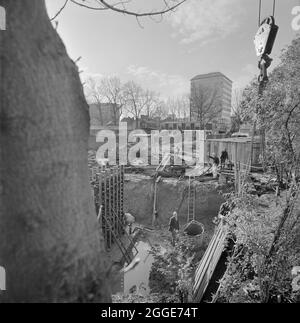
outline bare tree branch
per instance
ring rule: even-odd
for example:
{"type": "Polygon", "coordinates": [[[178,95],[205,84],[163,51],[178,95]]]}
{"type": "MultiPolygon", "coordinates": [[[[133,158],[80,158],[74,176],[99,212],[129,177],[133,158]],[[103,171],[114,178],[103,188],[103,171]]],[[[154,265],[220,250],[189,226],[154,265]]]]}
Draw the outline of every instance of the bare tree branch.
{"type": "Polygon", "coordinates": [[[107,1],[103,0],[99,0],[103,5],[105,7],[114,11],[122,13],[129,15],[132,15],[138,17],[150,16],[154,16],[161,15],[174,10],[175,9],[188,0],[183,0],[179,2],[172,6],[169,6],[169,5],[168,1],[164,0],[165,6],[162,10],[142,13],[122,9],[118,8],[114,5],[109,4],[107,1]]]}
{"type": "Polygon", "coordinates": [[[139,19],[140,18],[136,16],[136,18],[137,22],[140,27],[140,28],[144,29],[143,25],[140,23],[139,19]]]}
{"type": "Polygon", "coordinates": [[[59,11],[49,20],[52,21],[57,18],[62,11],[63,11],[67,4],[69,0],[65,0],[65,2],[61,8],[60,7],[59,11]]]}
{"type": "Polygon", "coordinates": [[[107,0],[94,0],[95,5],[88,4],[86,0],[66,0],[64,4],[55,15],[55,16],[50,19],[51,21],[58,17],[59,15],[64,9],[69,1],[76,5],[92,10],[97,10],[101,11],[106,10],[112,10],[122,14],[127,15],[135,16],[138,24],[142,29],[143,27],[141,23],[138,18],[143,17],[147,17],[151,18],[156,22],[161,22],[163,18],[163,15],[169,12],[173,11],[182,4],[188,0],[173,0],[173,2],[177,2],[173,5],[170,5],[168,0],[163,0],[165,6],[161,10],[144,12],[131,11],[126,8],[126,4],[130,3],[132,0],[125,0],[110,4],[107,0]],[[152,18],[157,16],[159,17],[158,21],[152,18]],[[118,6],[122,6],[121,8],[118,6]]]}
{"type": "Polygon", "coordinates": [[[95,10],[107,10],[110,8],[102,7],[104,6],[98,7],[93,7],[77,1],[75,0],[69,0],[73,3],[77,5],[88,9],[95,10]]]}
{"type": "Polygon", "coordinates": [[[293,146],[293,142],[291,133],[289,129],[289,124],[290,118],[291,118],[294,111],[294,110],[298,108],[300,103],[299,102],[289,111],[288,116],[285,122],[285,127],[287,135],[289,149],[292,155],[294,160],[295,160],[295,154],[293,146]]]}

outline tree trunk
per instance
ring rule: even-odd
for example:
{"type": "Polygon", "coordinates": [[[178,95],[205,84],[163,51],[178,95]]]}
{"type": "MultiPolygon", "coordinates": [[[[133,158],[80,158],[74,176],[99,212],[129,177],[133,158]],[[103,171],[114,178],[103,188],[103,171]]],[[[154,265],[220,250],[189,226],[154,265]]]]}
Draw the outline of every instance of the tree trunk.
{"type": "Polygon", "coordinates": [[[0,265],[6,268],[7,281],[6,291],[1,295],[0,300],[11,302],[52,301],[84,301],[88,300],[109,301],[108,287],[103,269],[106,265],[101,236],[97,227],[95,211],[90,191],[87,164],[87,153],[89,129],[88,106],[84,97],[76,65],[68,58],[64,45],[50,23],[43,0],[0,0],[0,5],[6,8],[7,18],[7,30],[0,32],[1,82],[0,87],[1,109],[1,156],[0,253],[0,265]]]}

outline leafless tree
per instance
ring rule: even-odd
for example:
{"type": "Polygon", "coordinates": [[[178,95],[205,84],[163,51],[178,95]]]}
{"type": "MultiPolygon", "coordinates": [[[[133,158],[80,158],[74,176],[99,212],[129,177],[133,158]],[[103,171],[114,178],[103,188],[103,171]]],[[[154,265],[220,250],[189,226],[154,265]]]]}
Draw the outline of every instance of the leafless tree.
{"type": "Polygon", "coordinates": [[[114,118],[114,124],[117,125],[119,121],[119,119],[122,113],[122,109],[124,105],[125,101],[124,100],[124,89],[120,79],[117,77],[107,77],[109,78],[104,78],[101,80],[100,87],[100,93],[104,100],[112,105],[113,112],[114,118]]]}
{"type": "MultiPolygon", "coordinates": [[[[68,56],[64,45],[49,19],[44,0],[24,0],[20,1],[0,0],[0,5],[6,9],[7,17],[7,30],[0,33],[1,59],[6,64],[0,64],[2,79],[6,81],[0,83],[1,113],[1,130],[0,143],[3,157],[0,161],[1,177],[0,238],[0,250],[1,260],[9,274],[9,289],[0,296],[4,302],[48,302],[87,301],[108,302],[111,298],[109,278],[106,273],[108,260],[103,245],[103,240],[97,221],[91,193],[87,165],[87,149],[89,133],[88,110],[76,64],[68,56]]],[[[143,12],[133,12],[126,9],[126,2],[86,1],[69,1],[87,8],[92,2],[102,10],[110,10],[138,17],[160,15],[173,9],[181,3],[169,1],[164,0],[162,9],[157,11],[143,12]]]]}
{"type": "Polygon", "coordinates": [[[215,87],[206,87],[203,86],[199,87],[192,88],[190,100],[191,108],[191,115],[192,119],[200,122],[200,126],[204,128],[208,123],[212,121],[217,119],[222,109],[219,89],[215,87]]]}
{"type": "Polygon", "coordinates": [[[99,114],[94,116],[95,118],[99,115],[99,119],[97,120],[100,125],[103,125],[103,118],[101,106],[102,100],[102,95],[101,97],[99,82],[94,78],[88,78],[85,82],[85,88],[84,86],[85,95],[89,104],[96,104],[97,108],[98,108],[99,114]]]}
{"type": "Polygon", "coordinates": [[[101,103],[110,103],[113,114],[113,121],[114,125],[117,125],[120,117],[122,113],[122,109],[124,105],[124,89],[120,79],[117,77],[106,77],[99,80],[95,78],[89,78],[85,83],[85,92],[88,100],[98,104],[99,108],[99,112],[100,118],[102,118],[101,103]]]}
{"type": "Polygon", "coordinates": [[[168,101],[170,106],[170,110],[173,115],[176,115],[177,118],[188,119],[189,117],[190,103],[189,96],[190,95],[186,94],[184,95],[169,99],[168,101]]]}
{"type": "Polygon", "coordinates": [[[138,127],[138,121],[142,114],[142,113],[146,113],[150,116],[151,109],[155,106],[156,98],[155,93],[148,90],[144,90],[141,86],[133,81],[128,81],[124,86],[124,96],[125,108],[127,112],[135,118],[136,122],[136,127],[138,127]]]}
{"type": "Polygon", "coordinates": [[[241,101],[242,103],[243,90],[241,89],[236,89],[233,91],[232,100],[232,124],[232,131],[234,132],[239,131],[242,121],[242,106],[241,101]]]}
{"type": "Polygon", "coordinates": [[[160,120],[161,120],[165,119],[168,115],[168,110],[165,102],[161,100],[155,105],[155,107],[152,112],[152,115],[150,115],[154,118],[160,118],[160,120]]]}
{"type": "Polygon", "coordinates": [[[181,115],[185,120],[189,120],[190,118],[190,95],[188,94],[183,94],[181,98],[182,107],[181,111],[181,115]]]}
{"type": "Polygon", "coordinates": [[[174,121],[179,117],[180,107],[180,101],[176,98],[171,98],[171,97],[166,101],[166,105],[168,110],[169,117],[170,115],[173,121],[174,121]]]}
{"type": "Polygon", "coordinates": [[[153,117],[153,115],[156,109],[160,102],[159,95],[159,94],[154,91],[149,90],[145,90],[144,93],[145,100],[146,104],[145,111],[146,109],[146,114],[149,118],[153,117]]]}

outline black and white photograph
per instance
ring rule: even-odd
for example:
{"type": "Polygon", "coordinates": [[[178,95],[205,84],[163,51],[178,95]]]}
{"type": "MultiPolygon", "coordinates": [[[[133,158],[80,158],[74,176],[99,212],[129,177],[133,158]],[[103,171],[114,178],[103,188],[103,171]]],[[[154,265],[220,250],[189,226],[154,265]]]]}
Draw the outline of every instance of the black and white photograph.
{"type": "Polygon", "coordinates": [[[0,163],[0,303],[93,303],[97,307],[76,307],[76,311],[85,311],[98,320],[111,319],[137,320],[143,318],[201,320],[206,303],[242,303],[285,304],[300,303],[300,0],[0,0],[0,163]]]}

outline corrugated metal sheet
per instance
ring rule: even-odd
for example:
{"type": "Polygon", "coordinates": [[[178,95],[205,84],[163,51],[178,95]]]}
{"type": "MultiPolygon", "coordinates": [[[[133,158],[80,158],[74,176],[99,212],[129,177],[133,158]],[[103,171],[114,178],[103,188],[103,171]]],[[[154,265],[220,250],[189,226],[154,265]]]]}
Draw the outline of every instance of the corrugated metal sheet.
{"type": "Polygon", "coordinates": [[[200,262],[195,274],[194,284],[193,289],[193,300],[196,302],[200,302],[204,294],[212,276],[221,256],[225,246],[226,236],[227,236],[225,227],[220,223],[212,239],[209,244],[203,257],[200,262]]]}

